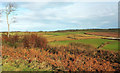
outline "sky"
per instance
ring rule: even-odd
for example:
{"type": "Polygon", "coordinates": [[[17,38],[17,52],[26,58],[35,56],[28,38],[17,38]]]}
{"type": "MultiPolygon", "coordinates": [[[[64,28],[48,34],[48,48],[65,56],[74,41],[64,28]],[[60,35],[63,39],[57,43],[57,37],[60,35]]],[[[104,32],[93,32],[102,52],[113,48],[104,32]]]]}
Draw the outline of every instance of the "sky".
{"type": "MultiPolygon", "coordinates": [[[[78,29],[105,29],[114,28],[118,28],[118,3],[116,2],[16,2],[17,8],[17,9],[13,14],[12,12],[9,16],[10,27],[10,31],[52,31],[61,30],[78,29]],[[13,22],[12,18],[16,18],[16,23],[11,23],[12,20],[13,22]]],[[[0,18],[0,31],[7,31],[8,26],[6,22],[6,15],[4,12],[0,18]]],[[[0,9],[4,9],[6,3],[1,2],[0,5],[0,9]]]]}

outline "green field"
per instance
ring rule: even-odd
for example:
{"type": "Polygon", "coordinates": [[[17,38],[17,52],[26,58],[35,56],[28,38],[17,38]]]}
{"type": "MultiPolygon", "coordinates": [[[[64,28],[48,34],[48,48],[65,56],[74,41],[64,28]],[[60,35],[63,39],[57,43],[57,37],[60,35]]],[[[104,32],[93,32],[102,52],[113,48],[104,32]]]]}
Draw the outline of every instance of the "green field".
{"type": "Polygon", "coordinates": [[[104,46],[102,49],[108,50],[119,51],[120,50],[119,46],[120,42],[116,41],[112,43],[104,46]]]}
{"type": "Polygon", "coordinates": [[[90,45],[96,48],[102,44],[102,43],[111,42],[113,42],[103,47],[102,49],[113,50],[117,51],[118,49],[119,51],[118,46],[118,41],[114,40],[100,39],[82,39],[80,40],[72,40],[60,41],[50,42],[49,44],[54,46],[57,45],[68,45],[73,42],[86,44],[89,45],[90,45]]]}
{"type": "Polygon", "coordinates": [[[78,31],[74,32],[59,32],[49,33],[46,35],[57,35],[58,36],[71,34],[84,34],[86,32],[84,31],[78,31]]]}

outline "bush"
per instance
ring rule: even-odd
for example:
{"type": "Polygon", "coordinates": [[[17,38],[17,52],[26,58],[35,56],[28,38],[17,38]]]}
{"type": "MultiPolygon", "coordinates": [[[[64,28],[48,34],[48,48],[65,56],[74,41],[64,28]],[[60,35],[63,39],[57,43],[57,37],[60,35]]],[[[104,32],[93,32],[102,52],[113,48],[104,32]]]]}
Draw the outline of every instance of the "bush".
{"type": "Polygon", "coordinates": [[[19,40],[19,36],[17,35],[10,35],[8,38],[7,35],[2,35],[2,41],[6,44],[12,47],[16,48],[17,46],[17,44],[19,40]]]}
{"type": "Polygon", "coordinates": [[[25,48],[33,48],[31,47],[38,48],[45,48],[47,44],[47,41],[44,37],[35,35],[36,34],[33,34],[29,35],[24,35],[23,40],[24,49],[25,48]]]}
{"type": "Polygon", "coordinates": [[[3,34],[2,35],[2,42],[6,42],[5,43],[9,40],[8,39],[7,35],[3,34]]]}

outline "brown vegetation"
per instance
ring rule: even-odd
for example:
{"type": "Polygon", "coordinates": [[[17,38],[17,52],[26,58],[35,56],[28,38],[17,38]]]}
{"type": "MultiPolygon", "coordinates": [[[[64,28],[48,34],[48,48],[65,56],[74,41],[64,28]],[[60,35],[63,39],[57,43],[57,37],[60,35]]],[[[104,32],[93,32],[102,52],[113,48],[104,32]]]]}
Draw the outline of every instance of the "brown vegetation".
{"type": "MultiPolygon", "coordinates": [[[[119,58],[120,54],[119,52],[115,52],[102,50],[95,49],[93,46],[80,43],[70,43],[69,46],[63,46],[57,47],[59,46],[53,47],[47,45],[47,41],[44,37],[33,34],[29,34],[31,35],[25,35],[21,36],[15,35],[14,36],[10,35],[9,39],[6,35],[2,35],[3,39],[2,37],[3,42],[2,53],[3,61],[4,59],[3,65],[6,63],[10,62],[8,61],[15,62],[17,61],[15,60],[22,60],[26,61],[30,64],[34,62],[37,64],[45,62],[47,64],[44,66],[50,66],[53,68],[50,70],[72,71],[120,71],[120,60],[119,58]],[[19,45],[21,45],[22,43],[22,46],[20,47],[16,47],[19,45]],[[12,44],[12,47],[7,47],[11,45],[9,44],[12,44]],[[40,49],[35,49],[38,48],[40,49]],[[17,46],[15,45],[17,44],[17,46]],[[13,48],[14,47],[16,48],[13,48]]],[[[38,69],[42,69],[40,65],[37,66],[38,69]]],[[[33,67],[36,67],[34,64],[33,65],[33,67]]],[[[30,67],[29,64],[28,67],[30,67]]]]}
{"type": "Polygon", "coordinates": [[[34,34],[29,34],[31,35],[25,35],[21,36],[15,35],[10,35],[9,39],[7,36],[8,35],[2,35],[2,39],[3,45],[10,46],[14,47],[15,48],[19,46],[26,48],[34,48],[32,47],[37,48],[45,48],[47,44],[47,42],[46,38],[42,37],[43,36],[38,36],[34,34]]]}
{"type": "Polygon", "coordinates": [[[25,35],[23,38],[23,42],[24,48],[33,48],[31,47],[38,48],[45,48],[47,45],[47,41],[44,37],[38,36],[34,34],[30,35],[25,35]]]}
{"type": "Polygon", "coordinates": [[[119,37],[119,33],[115,32],[87,32],[84,34],[95,35],[102,36],[115,37],[119,37]]]}
{"type": "MultiPolygon", "coordinates": [[[[73,46],[77,44],[74,44],[68,47],[52,47],[48,46],[45,50],[45,48],[39,49],[32,48],[28,50],[29,49],[18,48],[14,49],[12,48],[8,48],[4,46],[3,47],[3,52],[2,50],[3,58],[3,59],[8,58],[6,61],[6,62],[9,61],[14,61],[18,59],[21,59],[26,61],[31,64],[34,60],[36,63],[40,63],[45,62],[49,65],[52,66],[52,70],[56,70],[69,71],[119,71],[120,69],[119,57],[117,56],[120,56],[120,54],[118,53],[111,52],[107,51],[99,50],[89,50],[89,51],[83,47],[82,46],[82,50],[79,48],[73,46]]],[[[38,67],[39,69],[41,68],[39,67],[38,67]]]]}

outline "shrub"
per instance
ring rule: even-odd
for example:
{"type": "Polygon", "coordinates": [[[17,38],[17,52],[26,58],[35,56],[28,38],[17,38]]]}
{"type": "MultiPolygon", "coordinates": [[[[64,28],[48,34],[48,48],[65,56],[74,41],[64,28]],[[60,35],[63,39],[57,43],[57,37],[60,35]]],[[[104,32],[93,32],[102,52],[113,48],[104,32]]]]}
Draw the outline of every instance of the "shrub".
{"type": "Polygon", "coordinates": [[[17,46],[17,44],[19,40],[19,36],[17,35],[10,35],[10,37],[7,37],[7,35],[2,35],[2,40],[4,43],[5,44],[6,44],[12,47],[16,48],[17,46]]]}
{"type": "Polygon", "coordinates": [[[6,42],[5,43],[9,40],[8,39],[7,35],[3,34],[2,35],[2,42],[6,42]]]}
{"type": "Polygon", "coordinates": [[[24,49],[25,48],[30,48],[29,41],[30,41],[30,37],[28,35],[24,35],[23,40],[24,49]]]}
{"type": "Polygon", "coordinates": [[[44,37],[35,35],[36,34],[33,34],[29,35],[24,35],[23,40],[24,49],[25,48],[33,48],[31,47],[38,48],[45,48],[47,44],[47,41],[44,37]]]}

